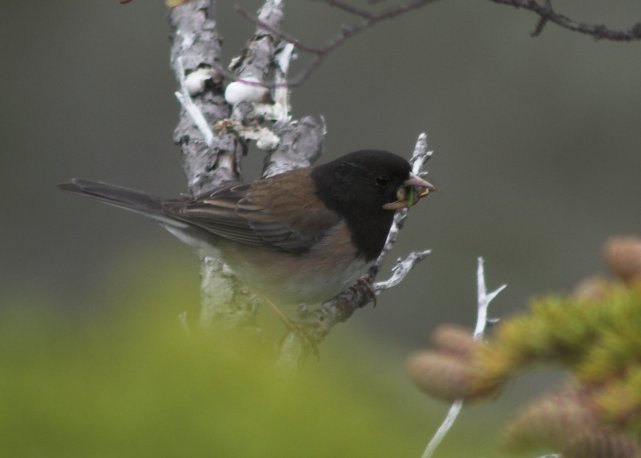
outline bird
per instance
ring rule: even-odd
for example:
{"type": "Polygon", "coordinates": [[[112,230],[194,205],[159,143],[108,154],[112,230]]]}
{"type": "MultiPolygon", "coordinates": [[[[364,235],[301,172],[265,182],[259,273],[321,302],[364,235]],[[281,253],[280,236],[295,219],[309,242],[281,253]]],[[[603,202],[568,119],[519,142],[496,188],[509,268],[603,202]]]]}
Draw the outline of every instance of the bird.
{"type": "Polygon", "coordinates": [[[436,187],[414,173],[407,160],[390,152],[370,149],[352,152],[324,164],[289,171],[249,183],[234,182],[198,196],[165,199],[143,192],[97,181],[76,178],[58,185],[62,190],[89,197],[120,208],[141,214],[157,222],[180,240],[195,248],[201,255],[221,258],[242,282],[259,297],[279,306],[304,304],[313,305],[329,300],[352,285],[368,271],[382,251],[392,224],[395,211],[412,206],[436,187]]]}

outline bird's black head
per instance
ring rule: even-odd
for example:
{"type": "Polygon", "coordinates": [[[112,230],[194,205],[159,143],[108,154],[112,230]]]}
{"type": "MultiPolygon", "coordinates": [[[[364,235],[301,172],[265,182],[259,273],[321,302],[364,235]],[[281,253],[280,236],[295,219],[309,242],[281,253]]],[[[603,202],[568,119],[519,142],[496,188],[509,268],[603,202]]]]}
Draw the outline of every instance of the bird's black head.
{"type": "Polygon", "coordinates": [[[345,155],[331,162],[315,167],[311,173],[318,197],[330,208],[344,217],[351,231],[353,240],[362,255],[368,260],[373,260],[379,255],[383,247],[392,222],[394,212],[382,208],[387,204],[397,201],[399,191],[410,177],[411,167],[407,160],[389,152],[377,150],[362,150],[345,155]]]}

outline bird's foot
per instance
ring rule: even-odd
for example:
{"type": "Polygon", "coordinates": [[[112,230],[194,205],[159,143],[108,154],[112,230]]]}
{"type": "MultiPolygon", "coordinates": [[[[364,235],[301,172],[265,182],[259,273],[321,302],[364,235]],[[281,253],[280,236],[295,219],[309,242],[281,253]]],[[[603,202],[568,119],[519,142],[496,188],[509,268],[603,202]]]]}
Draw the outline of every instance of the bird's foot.
{"type": "Polygon", "coordinates": [[[305,323],[292,321],[283,311],[274,304],[267,300],[266,302],[273,312],[286,327],[287,331],[279,342],[279,347],[283,343],[289,333],[293,333],[296,334],[307,350],[311,352],[318,361],[320,358],[320,354],[317,341],[309,334],[308,328],[305,323]]]}
{"type": "Polygon", "coordinates": [[[375,308],[377,304],[377,297],[375,292],[373,286],[371,279],[367,276],[362,276],[357,281],[357,285],[361,286],[365,289],[367,294],[369,298],[367,302],[372,301],[373,303],[373,307],[375,308]]]}
{"type": "MultiPolygon", "coordinates": [[[[294,333],[299,339],[305,347],[315,358],[318,362],[320,359],[320,354],[319,350],[318,343],[310,334],[308,328],[305,323],[290,321],[286,324],[289,333],[294,333]]],[[[283,340],[287,337],[287,334],[284,335],[283,340]]]]}

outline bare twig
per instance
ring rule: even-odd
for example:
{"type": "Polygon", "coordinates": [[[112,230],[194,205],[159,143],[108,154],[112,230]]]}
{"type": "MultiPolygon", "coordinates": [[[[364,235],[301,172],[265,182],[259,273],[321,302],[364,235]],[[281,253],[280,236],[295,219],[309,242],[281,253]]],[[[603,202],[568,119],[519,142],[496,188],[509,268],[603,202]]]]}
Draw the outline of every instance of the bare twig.
{"type": "Polygon", "coordinates": [[[201,110],[197,107],[193,101],[185,83],[185,71],[182,61],[182,57],[178,56],[176,60],[177,78],[179,82],[181,90],[174,93],[176,97],[189,117],[190,117],[195,125],[202,134],[205,142],[207,146],[211,147],[214,140],[214,135],[201,110]]]}
{"type": "MultiPolygon", "coordinates": [[[[275,37],[292,44],[300,51],[311,54],[311,59],[301,71],[286,83],[291,87],[296,87],[305,82],[322,63],[329,54],[353,37],[381,23],[432,4],[438,0],[413,0],[392,6],[377,12],[369,11],[365,9],[356,7],[344,0],[315,0],[340,10],[362,19],[360,22],[344,26],[339,33],[322,46],[318,47],[308,45],[295,37],[251,14],[240,7],[236,8],[237,12],[244,18],[255,23],[275,37]]],[[[556,12],[553,8],[550,0],[544,0],[542,5],[536,0],[489,0],[494,3],[527,10],[537,15],[539,20],[534,30],[530,35],[534,37],[540,35],[546,24],[553,23],[560,27],[570,31],[589,35],[596,39],[601,39],[613,41],[631,41],[641,39],[641,23],[637,23],[627,29],[612,29],[600,24],[594,24],[582,23],[556,12]]],[[[370,4],[382,3],[382,0],[369,0],[370,4]]],[[[263,83],[268,87],[275,87],[275,84],[263,83]]]]}
{"type": "MultiPolygon", "coordinates": [[[[530,36],[533,37],[540,35],[548,21],[548,17],[541,17],[538,22],[536,27],[534,31],[530,33],[530,36]]],[[[545,0],[545,4],[546,8],[550,11],[552,10],[551,0],[545,0]]]]}
{"type": "Polygon", "coordinates": [[[396,263],[392,268],[392,275],[386,280],[377,282],[373,285],[373,289],[376,294],[394,287],[401,283],[413,268],[421,261],[431,253],[431,250],[426,250],[422,251],[412,252],[403,259],[399,258],[396,263]]]}
{"type": "Polygon", "coordinates": [[[277,86],[274,91],[274,107],[278,108],[278,113],[271,117],[277,122],[288,122],[290,119],[291,106],[290,108],[290,92],[286,84],[291,61],[294,57],[294,52],[295,48],[293,44],[289,43],[283,43],[276,49],[275,62],[275,75],[274,80],[277,86]]]}
{"type": "Polygon", "coordinates": [[[289,87],[297,87],[307,80],[329,54],[349,39],[381,22],[393,19],[399,16],[411,12],[438,0],[414,0],[404,4],[392,7],[377,13],[370,13],[355,7],[341,0],[317,0],[362,18],[361,22],[342,27],[339,33],[322,47],[313,47],[306,45],[299,40],[277,28],[270,27],[270,25],[263,22],[260,17],[256,17],[241,8],[236,8],[241,16],[257,24],[264,29],[283,40],[292,43],[300,50],[312,54],[312,59],[304,69],[296,76],[288,81],[289,87]]]}
{"type": "Polygon", "coordinates": [[[478,257],[477,280],[478,302],[478,310],[477,319],[474,331],[474,336],[476,340],[481,340],[484,336],[485,331],[489,323],[494,321],[488,320],[488,308],[490,304],[495,298],[499,294],[508,286],[505,283],[495,290],[487,294],[484,270],[484,261],[482,257],[478,257]]]}
{"type": "Polygon", "coordinates": [[[548,0],[541,4],[534,0],[489,0],[494,3],[511,6],[517,8],[521,8],[534,13],[541,18],[532,36],[538,36],[547,22],[553,23],[564,29],[575,32],[588,35],[598,40],[621,41],[632,41],[641,39],[641,23],[637,23],[626,29],[612,29],[600,24],[594,24],[582,23],[574,20],[555,11],[548,0]]]}
{"type": "Polygon", "coordinates": [[[324,3],[331,6],[359,17],[367,19],[371,19],[374,15],[370,12],[356,7],[350,4],[344,3],[343,1],[335,0],[315,0],[324,3]]]}
{"type": "MultiPolygon", "coordinates": [[[[399,234],[405,223],[408,213],[407,208],[396,212],[393,223],[391,228],[385,245],[381,254],[375,264],[370,269],[368,276],[371,282],[376,276],[380,268],[388,253],[395,244],[399,234]]],[[[425,162],[432,156],[433,152],[428,149],[427,140],[427,134],[421,133],[418,138],[410,160],[412,167],[412,172],[418,175],[423,176],[427,174],[423,170],[425,162]]]]}
{"type": "MultiPolygon", "coordinates": [[[[477,271],[477,318],[474,333],[475,340],[481,340],[489,323],[491,322],[488,318],[488,308],[492,300],[501,292],[506,288],[505,284],[490,293],[487,292],[484,270],[484,262],[483,258],[479,257],[477,271]]],[[[456,400],[451,406],[445,419],[428,444],[421,458],[430,458],[433,454],[453,425],[461,411],[463,404],[463,400],[456,400]]]]}
{"type": "Polygon", "coordinates": [[[430,458],[433,454],[453,425],[461,411],[463,406],[463,400],[456,400],[451,406],[446,417],[430,441],[421,458],[430,458]]]}

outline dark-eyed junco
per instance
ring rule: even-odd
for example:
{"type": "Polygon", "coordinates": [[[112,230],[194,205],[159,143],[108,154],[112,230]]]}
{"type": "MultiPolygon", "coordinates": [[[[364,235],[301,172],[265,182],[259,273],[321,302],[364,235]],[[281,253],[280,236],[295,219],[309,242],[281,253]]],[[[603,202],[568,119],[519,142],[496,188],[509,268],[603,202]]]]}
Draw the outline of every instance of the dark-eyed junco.
{"type": "Polygon", "coordinates": [[[395,210],[411,206],[435,188],[431,184],[412,173],[408,161],[389,152],[374,150],[362,150],[345,155],[334,161],[311,168],[294,170],[248,184],[232,184],[205,195],[164,200],[146,193],[78,178],[59,185],[61,189],[98,199],[106,203],[144,215],[156,221],[181,240],[210,256],[221,257],[247,286],[276,305],[295,304],[313,304],[330,299],[352,284],[368,270],[382,250],[392,223],[395,210]]]}

